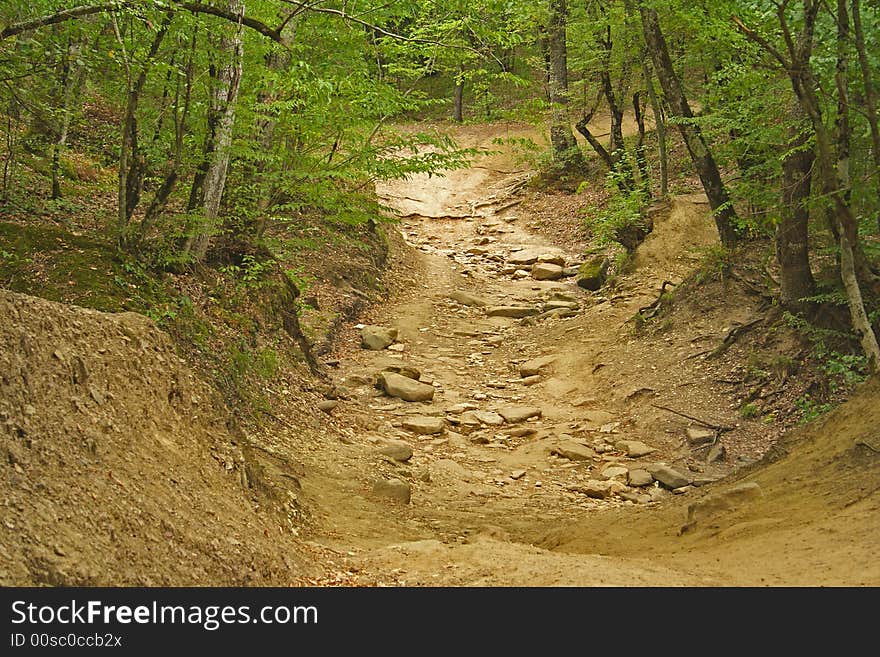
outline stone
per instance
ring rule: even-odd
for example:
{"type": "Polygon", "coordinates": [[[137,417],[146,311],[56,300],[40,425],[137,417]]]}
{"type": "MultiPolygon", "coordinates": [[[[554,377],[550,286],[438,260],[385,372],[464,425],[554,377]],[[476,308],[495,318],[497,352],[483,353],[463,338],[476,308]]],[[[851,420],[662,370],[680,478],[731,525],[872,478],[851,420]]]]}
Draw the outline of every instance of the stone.
{"type": "Polygon", "coordinates": [[[318,403],[317,407],[322,411],[329,413],[333,410],[338,406],[338,400],[325,400],[318,403]]]}
{"type": "Polygon", "coordinates": [[[562,277],[567,278],[572,277],[577,275],[580,269],[580,265],[574,266],[564,267],[562,271],[562,277]]]}
{"type": "Polygon", "coordinates": [[[600,475],[601,479],[606,480],[614,479],[620,477],[624,477],[628,475],[628,468],[615,465],[610,465],[601,471],[600,475]]]}
{"type": "Polygon", "coordinates": [[[501,426],[504,422],[503,417],[497,413],[490,411],[473,410],[475,411],[468,411],[462,414],[462,422],[466,424],[471,424],[474,422],[491,426],[501,426]]]}
{"type": "Polygon", "coordinates": [[[361,346],[367,349],[379,351],[384,349],[394,343],[398,335],[397,329],[378,326],[366,325],[361,330],[361,346]]]}
{"type": "Polygon", "coordinates": [[[540,375],[531,375],[533,376],[528,376],[521,379],[521,383],[526,386],[531,386],[541,382],[544,378],[540,375]]]}
{"type": "Polygon", "coordinates": [[[390,364],[382,367],[380,374],[384,372],[395,373],[417,381],[420,379],[422,374],[420,370],[412,365],[400,363],[390,364]]]}
{"type": "Polygon", "coordinates": [[[686,430],[687,441],[691,447],[698,447],[713,442],[716,436],[715,431],[700,427],[688,427],[686,430]]]}
{"type": "Polygon", "coordinates": [[[618,442],[614,445],[616,449],[625,453],[629,458],[638,458],[652,453],[657,450],[640,441],[632,440],[623,440],[618,442]]]}
{"type": "Polygon", "coordinates": [[[537,434],[537,430],[531,427],[518,427],[506,431],[506,435],[510,437],[525,437],[537,434]]]}
{"type": "Polygon", "coordinates": [[[546,311],[562,309],[565,310],[578,310],[581,306],[576,302],[557,300],[550,300],[544,304],[544,310],[546,311]]]}
{"type": "Polygon", "coordinates": [[[486,311],[487,316],[492,317],[502,317],[518,319],[530,316],[536,315],[540,312],[537,308],[530,306],[491,306],[486,311]]]}
{"type": "Polygon", "coordinates": [[[558,265],[550,263],[537,263],[532,266],[531,273],[532,278],[539,280],[557,280],[562,277],[562,268],[558,265]]]}
{"type": "Polygon", "coordinates": [[[555,355],[549,355],[532,359],[520,365],[519,370],[520,376],[524,378],[542,374],[546,374],[552,371],[552,367],[557,358],[555,355]]]}
{"type": "Polygon", "coordinates": [[[455,290],[449,295],[451,299],[463,305],[467,306],[484,307],[488,305],[487,301],[471,293],[461,290],[455,290]]]}
{"type": "Polygon", "coordinates": [[[514,480],[518,480],[525,476],[527,471],[523,470],[515,470],[510,473],[510,478],[514,480]]]}
{"type": "Polygon", "coordinates": [[[633,469],[628,471],[627,480],[628,485],[632,487],[642,487],[651,485],[654,481],[653,477],[647,470],[641,469],[633,469]]]}
{"type": "Polygon", "coordinates": [[[592,291],[597,291],[603,286],[606,280],[609,263],[608,258],[603,255],[595,255],[583,263],[580,267],[577,274],[576,282],[579,287],[592,291]]]}
{"type": "Polygon", "coordinates": [[[596,455],[595,451],[590,448],[573,441],[563,440],[557,443],[550,448],[550,453],[566,458],[572,461],[592,460],[596,455]]]}
{"type": "Polygon", "coordinates": [[[498,414],[503,418],[505,422],[512,424],[516,424],[527,420],[534,417],[541,417],[542,411],[539,407],[521,406],[510,406],[497,409],[498,414]]]}
{"type": "Polygon", "coordinates": [[[665,487],[673,490],[679,488],[689,485],[692,481],[687,476],[668,466],[657,464],[648,469],[653,478],[659,482],[665,487]]]}
{"type": "Polygon", "coordinates": [[[545,254],[545,250],[538,248],[527,248],[514,252],[507,258],[507,262],[514,265],[531,265],[537,262],[539,257],[545,254]]]}
{"type": "Polygon", "coordinates": [[[387,444],[379,449],[379,454],[380,453],[393,459],[400,462],[407,462],[413,457],[413,449],[406,443],[402,441],[388,441],[387,444]]]}
{"type": "Polygon", "coordinates": [[[611,482],[591,479],[582,484],[577,487],[577,491],[587,495],[588,497],[596,499],[604,499],[608,497],[612,494],[612,489],[611,482]]]}
{"type": "Polygon", "coordinates": [[[389,372],[383,372],[379,374],[379,383],[381,387],[388,395],[408,401],[412,402],[425,401],[432,401],[435,391],[434,387],[415,380],[397,373],[389,372]]]}
{"type": "Polygon", "coordinates": [[[408,483],[396,478],[386,480],[379,480],[374,483],[373,490],[374,494],[405,504],[409,504],[411,500],[411,487],[408,483]]]}
{"type": "Polygon", "coordinates": [[[563,255],[556,253],[544,253],[539,256],[537,260],[537,264],[545,263],[550,264],[556,265],[560,267],[564,267],[565,263],[565,258],[563,255]]]}
{"type": "Polygon", "coordinates": [[[432,435],[442,433],[445,427],[444,418],[432,416],[417,415],[405,418],[401,424],[403,428],[421,435],[432,435]]]}

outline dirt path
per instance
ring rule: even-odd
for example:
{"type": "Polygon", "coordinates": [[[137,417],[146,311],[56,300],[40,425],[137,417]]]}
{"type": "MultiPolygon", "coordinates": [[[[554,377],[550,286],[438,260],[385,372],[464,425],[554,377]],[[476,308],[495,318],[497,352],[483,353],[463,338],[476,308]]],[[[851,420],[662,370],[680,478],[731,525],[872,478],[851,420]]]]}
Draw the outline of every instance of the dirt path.
{"type": "MultiPolygon", "coordinates": [[[[510,270],[529,270],[530,266],[511,267],[509,260],[528,251],[561,257],[565,264],[578,263],[582,254],[566,253],[527,230],[508,194],[526,175],[507,154],[481,159],[477,167],[441,178],[419,178],[381,188],[379,193],[405,217],[399,228],[408,244],[419,250],[409,266],[409,292],[369,321],[399,330],[395,351],[350,350],[340,365],[342,385],[353,386],[359,403],[348,408],[371,430],[359,438],[380,447],[389,439],[405,441],[415,453],[406,464],[380,458],[374,474],[412,481],[412,504],[408,507],[387,506],[383,520],[361,506],[355,517],[336,517],[339,534],[355,535],[353,545],[343,540],[331,544],[364,560],[359,568],[392,572],[399,583],[525,585],[626,585],[689,584],[696,579],[637,559],[613,562],[598,556],[582,557],[554,554],[532,547],[536,528],[552,518],[562,522],[578,513],[618,505],[651,504],[665,494],[658,488],[639,490],[618,484],[631,498],[593,499],[581,488],[621,458],[612,445],[623,438],[641,438],[636,427],[625,429],[613,393],[587,375],[606,365],[602,359],[627,331],[626,322],[641,307],[654,300],[663,280],[679,281],[690,265],[689,259],[667,256],[714,240],[701,198],[680,199],[640,252],[640,274],[609,298],[577,288],[574,278],[543,282],[510,270]],[[382,367],[404,364],[416,367],[436,391],[430,404],[389,398],[368,385],[382,367]],[[401,426],[414,416],[445,418],[446,430],[422,436],[401,426]],[[506,306],[556,311],[530,319],[489,316],[487,308],[506,306]],[[531,359],[549,356],[553,361],[536,377],[521,377],[518,367],[531,359]],[[495,413],[510,408],[527,409],[537,417],[507,422],[495,413]],[[473,296],[453,299],[461,291],[473,296]]],[[[482,129],[462,136],[465,145],[490,146],[490,135],[482,129]]]]}
{"type": "MultiPolygon", "coordinates": [[[[677,285],[697,264],[696,250],[717,240],[703,196],[679,197],[655,217],[655,229],[637,252],[633,270],[608,289],[593,293],[578,287],[573,276],[553,281],[526,275],[531,266],[513,264],[527,252],[568,266],[580,262],[584,254],[564,252],[527,228],[528,220],[508,196],[527,174],[510,155],[496,155],[444,178],[419,178],[382,187],[378,192],[404,216],[399,229],[409,248],[398,249],[395,267],[404,290],[363,322],[398,330],[396,341],[384,350],[361,349],[359,324],[339,349],[337,381],[348,399],[334,413],[350,426],[340,453],[323,461],[302,484],[323,514],[324,530],[313,540],[339,557],[335,564],[344,580],[367,584],[461,586],[703,586],[803,582],[804,574],[789,571],[796,557],[790,538],[812,559],[818,538],[812,531],[774,540],[780,556],[768,558],[760,542],[719,549],[715,535],[679,538],[689,502],[705,487],[753,461],[769,447],[759,434],[739,427],[735,401],[718,392],[697,355],[736,322],[745,323],[755,314],[754,299],[733,299],[719,312],[698,313],[658,342],[641,340],[633,334],[632,316],[657,298],[664,280],[677,285]],[[431,402],[407,402],[376,388],[376,376],[382,369],[416,369],[421,382],[434,386],[431,402]],[[718,442],[720,458],[688,445],[687,430],[703,428],[661,406],[737,427],[718,442]],[[373,487],[390,480],[412,497],[403,505],[373,487]],[[666,466],[687,479],[689,485],[658,483],[657,466],[666,466]],[[396,460],[390,447],[413,451],[396,460]],[[524,319],[497,314],[530,313],[524,319]]],[[[822,582],[860,582],[867,576],[838,563],[817,567],[822,582]]],[[[780,519],[764,510],[735,530],[742,536],[776,525],[780,519]]],[[[466,146],[491,145],[493,130],[480,127],[463,130],[457,137],[466,146]]],[[[861,538],[877,532],[875,521],[861,538]]]]}

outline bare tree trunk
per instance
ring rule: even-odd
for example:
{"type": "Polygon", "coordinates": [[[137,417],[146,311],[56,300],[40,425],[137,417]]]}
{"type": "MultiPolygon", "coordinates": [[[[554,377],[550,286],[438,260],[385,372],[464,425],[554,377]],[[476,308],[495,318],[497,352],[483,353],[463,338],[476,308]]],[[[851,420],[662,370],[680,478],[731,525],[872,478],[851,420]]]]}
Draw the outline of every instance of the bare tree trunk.
{"type": "MultiPolygon", "coordinates": [[[[155,34],[148,54],[136,80],[132,83],[130,78],[125,112],[121,127],[121,143],[118,179],[117,202],[117,228],[121,245],[125,245],[125,230],[139,200],[143,167],[138,150],[137,137],[137,113],[140,97],[150,68],[156,56],[173,18],[173,13],[168,12],[161,25],[155,34]]],[[[121,34],[116,36],[121,40],[121,34]]]]}
{"type": "Polygon", "coordinates": [[[633,105],[634,115],[638,129],[638,136],[635,149],[635,157],[640,179],[640,186],[646,200],[651,199],[651,185],[647,160],[645,152],[645,141],[646,131],[643,110],[642,112],[641,96],[641,92],[636,92],[633,96],[633,105]]]}
{"type": "MultiPolygon", "coordinates": [[[[236,106],[242,73],[243,54],[242,27],[240,23],[235,30],[234,34],[222,39],[221,48],[227,58],[218,75],[217,85],[213,101],[220,110],[216,130],[214,151],[206,173],[204,185],[203,220],[196,233],[187,240],[184,251],[192,256],[195,262],[201,262],[206,256],[219,212],[220,203],[223,195],[229,163],[236,106]]],[[[229,0],[228,10],[238,15],[243,15],[245,8],[243,0],[229,0]]]]}
{"type": "Polygon", "coordinates": [[[776,252],[780,270],[780,304],[796,312],[803,312],[809,305],[801,300],[815,294],[815,283],[812,273],[809,258],[808,232],[809,210],[808,203],[811,192],[811,173],[815,158],[812,148],[807,147],[810,135],[802,131],[799,125],[801,117],[793,117],[794,128],[792,138],[788,145],[788,154],[783,162],[782,217],[776,233],[776,252]]]}
{"type": "MultiPolygon", "coordinates": [[[[868,122],[870,129],[873,159],[875,169],[874,173],[880,187],[880,127],[878,127],[878,96],[871,72],[865,41],[861,18],[860,0],[852,0],[851,4],[853,33],[857,51],[864,91],[868,122]]],[[[878,232],[880,230],[880,212],[878,212],[877,221],[878,232]]]]}
{"type": "Polygon", "coordinates": [[[565,170],[579,166],[584,163],[575,138],[571,130],[571,122],[568,111],[568,79],[566,33],[567,11],[566,0],[550,0],[550,19],[547,31],[547,37],[549,68],[549,93],[552,116],[551,121],[550,135],[554,159],[565,170]]]}
{"type": "Polygon", "coordinates": [[[660,194],[661,198],[665,198],[668,193],[668,153],[666,135],[666,126],[665,113],[662,105],[654,87],[653,77],[653,72],[650,64],[646,59],[644,64],[647,89],[655,124],[655,131],[658,141],[660,176],[660,194]]]}
{"type": "MultiPolygon", "coordinates": [[[[698,127],[692,121],[686,120],[678,124],[679,129],[701,181],[714,215],[721,242],[726,247],[733,246],[738,240],[736,225],[737,218],[722,180],[716,163],[698,127]]],[[[666,42],[661,30],[656,10],[643,6],[639,6],[646,43],[650,54],[667,103],[676,116],[686,119],[692,119],[693,115],[670,58],[666,42]]]]}
{"type": "Polygon", "coordinates": [[[456,82],[453,95],[453,120],[458,123],[463,123],[463,100],[464,84],[463,71],[460,67],[456,82]]]}
{"type": "Polygon", "coordinates": [[[171,194],[178,182],[183,151],[185,132],[189,113],[194,72],[194,58],[197,40],[196,33],[193,33],[190,43],[189,54],[185,69],[185,78],[183,82],[183,93],[181,99],[181,78],[177,76],[173,109],[175,137],[171,162],[167,168],[162,182],[146,211],[140,227],[138,240],[142,242],[154,224],[164,212],[171,194]]]}

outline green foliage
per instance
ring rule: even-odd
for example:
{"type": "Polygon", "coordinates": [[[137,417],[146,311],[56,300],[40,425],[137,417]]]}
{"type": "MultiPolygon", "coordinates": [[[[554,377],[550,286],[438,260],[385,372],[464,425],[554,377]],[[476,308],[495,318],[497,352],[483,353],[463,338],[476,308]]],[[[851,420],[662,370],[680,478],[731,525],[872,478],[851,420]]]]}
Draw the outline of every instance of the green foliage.
{"type": "Polygon", "coordinates": [[[694,251],[698,258],[698,262],[694,276],[697,283],[703,283],[708,281],[717,280],[723,281],[728,274],[733,264],[733,255],[730,250],[720,245],[713,245],[696,249],[694,251]]]}
{"type": "MultiPolygon", "coordinates": [[[[606,176],[605,188],[611,194],[604,204],[590,206],[583,211],[585,226],[599,245],[621,244],[631,252],[640,240],[628,240],[626,236],[633,234],[646,235],[650,229],[643,211],[645,200],[643,193],[638,190],[624,191],[619,184],[620,174],[612,170],[606,176]]],[[[589,183],[583,183],[579,192],[588,187],[589,183]]]]}
{"type": "Polygon", "coordinates": [[[805,395],[795,400],[795,405],[800,413],[799,423],[805,424],[817,419],[826,413],[834,409],[836,405],[832,403],[820,403],[816,401],[809,395],[805,395]]]}

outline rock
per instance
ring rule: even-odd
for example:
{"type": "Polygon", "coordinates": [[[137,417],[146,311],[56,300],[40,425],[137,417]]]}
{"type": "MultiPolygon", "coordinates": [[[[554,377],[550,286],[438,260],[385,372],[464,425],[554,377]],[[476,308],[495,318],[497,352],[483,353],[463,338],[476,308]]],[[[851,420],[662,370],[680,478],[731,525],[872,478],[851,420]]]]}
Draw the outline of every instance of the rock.
{"type": "Polygon", "coordinates": [[[390,396],[413,402],[424,401],[432,401],[435,391],[433,386],[425,384],[400,374],[389,372],[381,372],[378,377],[380,387],[390,396]]]}
{"type": "Polygon", "coordinates": [[[576,282],[579,287],[592,291],[597,291],[603,286],[606,280],[609,263],[608,258],[603,255],[597,255],[590,258],[579,267],[576,282]]]}
{"type": "Polygon", "coordinates": [[[615,465],[610,465],[601,471],[600,477],[604,480],[610,480],[619,477],[623,477],[628,475],[628,468],[615,465]]]}
{"type": "Polygon", "coordinates": [[[537,263],[532,266],[531,275],[535,280],[557,280],[562,277],[562,268],[558,265],[550,263],[537,263]]]}
{"type": "Polygon", "coordinates": [[[550,300],[544,304],[544,310],[547,311],[560,309],[569,310],[578,310],[581,306],[576,302],[557,300],[550,300]]]}
{"type": "Polygon", "coordinates": [[[654,478],[647,470],[639,469],[628,470],[627,479],[628,485],[632,487],[642,487],[650,485],[654,482],[654,478]]]}
{"type": "Polygon", "coordinates": [[[410,364],[402,362],[392,357],[387,357],[385,362],[380,364],[380,372],[392,372],[418,381],[421,377],[421,371],[416,367],[410,364]]]}
{"type": "Polygon", "coordinates": [[[543,377],[539,375],[533,375],[522,378],[521,383],[526,386],[531,386],[541,382],[543,379],[543,377]]]}
{"type": "Polygon", "coordinates": [[[566,278],[576,276],[580,270],[580,266],[571,266],[567,267],[564,267],[562,271],[562,277],[566,278]]]}
{"type": "Polygon", "coordinates": [[[592,460],[596,455],[595,451],[590,448],[573,441],[566,440],[562,440],[550,448],[550,453],[566,458],[573,461],[592,460]]]}
{"type": "Polygon", "coordinates": [[[484,307],[488,305],[488,302],[481,298],[468,292],[461,290],[456,290],[449,294],[450,298],[463,305],[467,306],[484,307]]]}
{"type": "Polygon", "coordinates": [[[638,458],[647,455],[656,451],[656,449],[640,441],[632,440],[623,440],[616,443],[615,448],[619,451],[625,452],[629,458],[638,458]]]}
{"type": "Polygon", "coordinates": [[[389,442],[378,451],[382,454],[400,462],[405,462],[411,459],[413,455],[413,450],[408,444],[402,441],[387,441],[389,442]]]}
{"type": "Polygon", "coordinates": [[[713,442],[715,439],[716,433],[712,430],[700,427],[688,427],[686,430],[687,441],[691,447],[696,447],[713,442]]]}
{"type": "Polygon", "coordinates": [[[691,481],[687,476],[668,466],[662,465],[655,465],[648,469],[653,478],[659,482],[664,486],[672,490],[689,485],[691,481]]]}
{"type": "Polygon", "coordinates": [[[531,427],[521,427],[515,428],[506,431],[506,435],[510,437],[525,437],[533,435],[537,433],[537,430],[531,427]]]}
{"type": "Polygon", "coordinates": [[[394,478],[387,480],[381,480],[374,482],[373,491],[376,495],[394,500],[404,504],[409,504],[411,500],[411,486],[407,483],[399,479],[394,478]]]}
{"type": "Polygon", "coordinates": [[[322,411],[329,413],[333,410],[338,406],[338,400],[325,400],[318,403],[317,407],[322,411]]]}
{"type": "Polygon", "coordinates": [[[587,495],[588,497],[596,499],[604,499],[608,497],[612,494],[612,482],[595,480],[591,479],[578,486],[576,490],[587,495]]]}
{"type": "Polygon", "coordinates": [[[537,308],[530,306],[494,306],[488,308],[486,311],[487,316],[494,317],[521,318],[536,315],[540,312],[537,308]]]}
{"type": "Polygon", "coordinates": [[[544,263],[556,265],[561,268],[565,266],[565,259],[563,255],[556,253],[544,253],[539,256],[537,260],[537,264],[541,264],[544,263]]]}
{"type": "Polygon", "coordinates": [[[495,412],[475,410],[476,411],[468,411],[462,414],[462,421],[466,424],[474,422],[491,426],[499,426],[503,424],[504,420],[502,416],[495,412]]]}
{"type": "Polygon", "coordinates": [[[467,411],[472,410],[478,410],[478,405],[466,402],[465,402],[463,403],[458,403],[447,409],[447,413],[456,414],[461,414],[467,411]]]}
{"type": "Polygon", "coordinates": [[[378,326],[374,326],[366,325],[361,330],[361,346],[364,348],[378,351],[386,348],[396,341],[398,334],[397,329],[378,326]]]}
{"type": "Polygon", "coordinates": [[[525,476],[526,472],[525,470],[515,470],[510,473],[510,478],[514,480],[518,480],[525,476]]]}
{"type": "Polygon", "coordinates": [[[536,407],[522,406],[511,406],[498,409],[498,413],[507,423],[514,424],[523,422],[533,417],[540,417],[542,413],[541,409],[536,407]]]}
{"type": "Polygon", "coordinates": [[[507,258],[507,262],[514,265],[531,265],[538,261],[538,258],[545,254],[545,250],[538,248],[527,248],[514,252],[507,258]]]}
{"type": "Polygon", "coordinates": [[[555,355],[549,355],[532,359],[520,365],[519,370],[520,376],[524,378],[542,374],[546,374],[550,372],[557,358],[555,355]]]}
{"type": "Polygon", "coordinates": [[[442,433],[445,427],[444,418],[431,416],[417,415],[405,418],[402,422],[401,426],[405,429],[421,435],[430,435],[442,433]]]}

